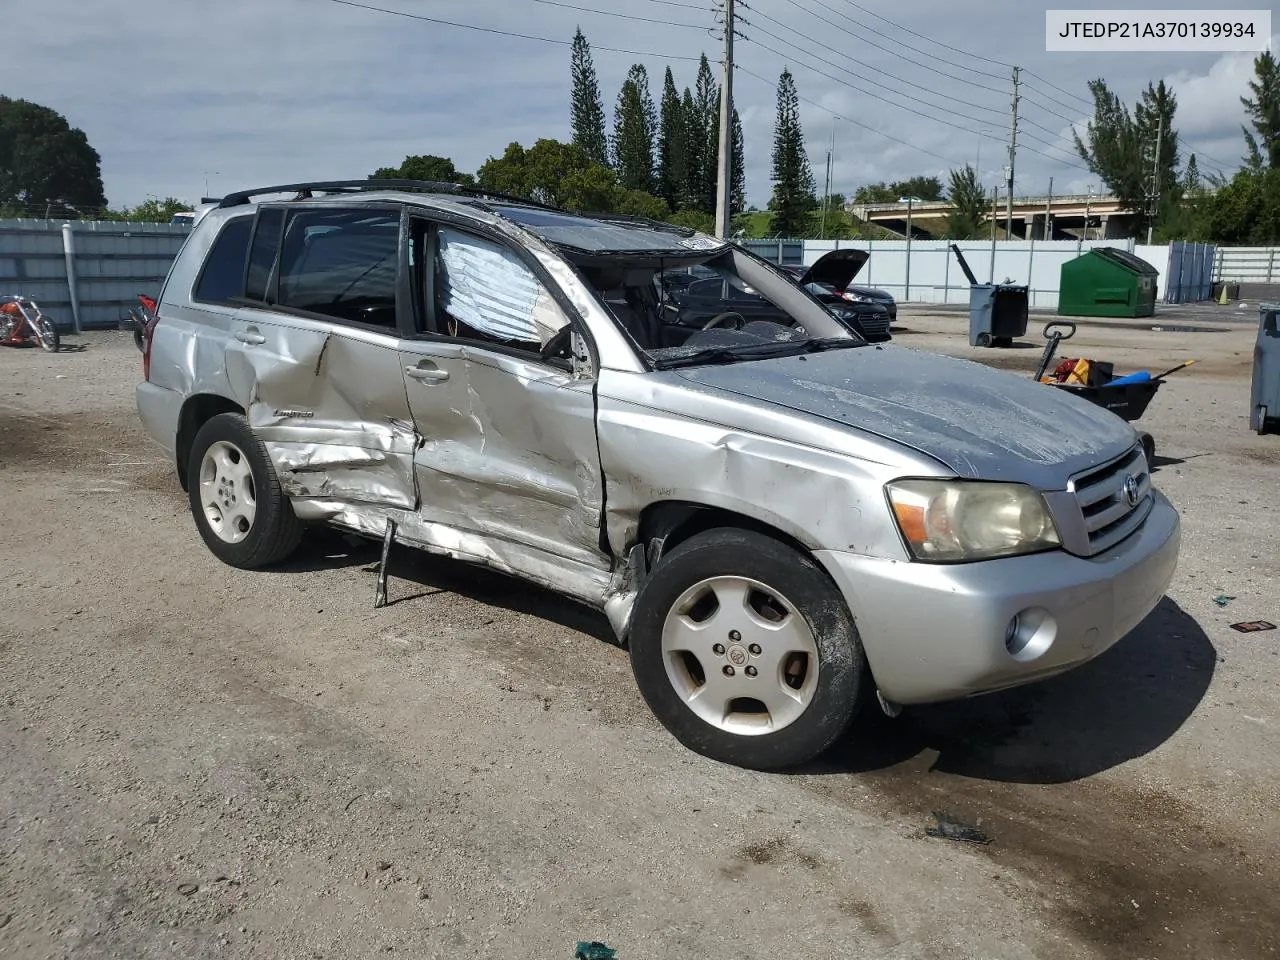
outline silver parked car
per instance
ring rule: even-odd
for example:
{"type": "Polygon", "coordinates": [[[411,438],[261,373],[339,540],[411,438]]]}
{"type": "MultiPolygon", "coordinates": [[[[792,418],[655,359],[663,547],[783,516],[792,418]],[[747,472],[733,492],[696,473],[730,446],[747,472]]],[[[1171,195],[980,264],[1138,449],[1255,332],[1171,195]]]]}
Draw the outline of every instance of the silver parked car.
{"type": "Polygon", "coordinates": [[[147,429],[173,458],[203,542],[223,562],[247,569],[278,563],[297,548],[304,524],[322,524],[493,567],[601,609],[628,648],[639,690],[666,729],[694,752],[760,770],[793,766],[816,756],[849,730],[860,703],[884,708],[965,697],[1059,674],[1102,653],[1145,618],[1161,598],[1175,570],[1180,536],[1177,512],[1153,486],[1135,430],[1103,409],[1008,373],[895,345],[867,345],[781,270],[730,243],[653,221],[574,214],[454,185],[367,181],[292,185],[230,195],[201,218],[172,266],[148,331],[136,406],[147,429]],[[663,273],[693,267],[725,279],[724,308],[690,323],[664,305],[663,273]],[[735,313],[733,291],[750,289],[778,308],[771,320],[735,313]]]}

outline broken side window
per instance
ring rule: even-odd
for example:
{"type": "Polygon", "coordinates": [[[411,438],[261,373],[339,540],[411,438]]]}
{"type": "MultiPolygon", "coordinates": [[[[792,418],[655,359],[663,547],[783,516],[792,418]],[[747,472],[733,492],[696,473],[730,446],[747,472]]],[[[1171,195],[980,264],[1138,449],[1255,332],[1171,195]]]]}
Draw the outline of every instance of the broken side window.
{"type": "Polygon", "coordinates": [[[540,280],[515,254],[496,243],[447,227],[440,227],[437,241],[437,297],[444,332],[451,336],[492,342],[538,350],[569,322],[540,280]]]}

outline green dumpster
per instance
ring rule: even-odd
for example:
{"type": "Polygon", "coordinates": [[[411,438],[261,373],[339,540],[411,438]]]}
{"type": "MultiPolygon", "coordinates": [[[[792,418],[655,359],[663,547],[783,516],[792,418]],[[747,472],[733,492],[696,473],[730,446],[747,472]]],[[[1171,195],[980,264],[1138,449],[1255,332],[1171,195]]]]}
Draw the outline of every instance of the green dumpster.
{"type": "Polygon", "coordinates": [[[1061,266],[1058,314],[1067,316],[1142,317],[1154,315],[1158,272],[1151,264],[1128,252],[1114,247],[1099,247],[1065,263],[1061,266]]]}

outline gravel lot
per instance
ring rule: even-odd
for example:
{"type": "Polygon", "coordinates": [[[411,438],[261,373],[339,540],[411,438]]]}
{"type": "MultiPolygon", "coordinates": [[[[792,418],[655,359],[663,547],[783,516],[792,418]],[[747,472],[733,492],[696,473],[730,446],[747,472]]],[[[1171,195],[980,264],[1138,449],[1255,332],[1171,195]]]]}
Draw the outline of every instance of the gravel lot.
{"type": "MultiPolygon", "coordinates": [[[[1104,657],[1069,676],[1012,692],[878,720],[811,770],[772,777],[716,765],[687,753],[650,718],[601,616],[499,576],[402,551],[395,553],[390,607],[373,610],[375,548],[320,533],[286,570],[246,574],[219,564],[201,544],[172,471],[140,429],[132,404],[140,357],[124,333],[88,333],[61,354],[0,349],[0,611],[0,956],[101,958],[572,957],[576,940],[605,940],[622,959],[719,957],[1250,958],[1280,955],[1280,687],[1280,632],[1235,633],[1232,621],[1280,618],[1276,492],[1280,439],[1247,430],[1249,373],[1257,313],[1196,308],[1162,313],[1157,324],[1209,325],[1213,333],[1086,325],[1062,352],[1157,371],[1194,356],[1201,362],[1169,379],[1142,422],[1157,439],[1157,483],[1184,513],[1184,554],[1169,598],[1143,625],[1104,657]],[[984,846],[927,837],[931,810],[977,822],[995,841],[984,846]]],[[[969,350],[960,315],[902,309],[900,342],[1030,373],[1039,354],[1041,317],[1015,350],[969,350]]]]}

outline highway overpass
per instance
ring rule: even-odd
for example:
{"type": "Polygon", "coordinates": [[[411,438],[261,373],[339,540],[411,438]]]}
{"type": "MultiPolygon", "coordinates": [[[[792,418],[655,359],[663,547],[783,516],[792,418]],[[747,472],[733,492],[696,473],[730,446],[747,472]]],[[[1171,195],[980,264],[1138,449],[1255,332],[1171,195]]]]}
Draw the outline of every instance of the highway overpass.
{"type": "MultiPolygon", "coordinates": [[[[1051,239],[1074,239],[1085,236],[1086,216],[1088,220],[1088,240],[1132,237],[1134,214],[1112,196],[1067,195],[1065,196],[1016,198],[1013,207],[1013,236],[1022,239],[1044,239],[1046,215],[1052,230],[1051,239]]],[[[861,204],[848,200],[844,208],[853,216],[905,236],[907,231],[907,203],[889,203],[861,204]]],[[[912,203],[911,208],[912,235],[919,238],[943,234],[946,217],[955,209],[947,201],[912,203]]],[[[1006,202],[999,201],[996,216],[998,226],[1003,227],[1006,221],[1006,202]]],[[[988,208],[982,222],[989,223],[992,214],[988,208]]]]}

